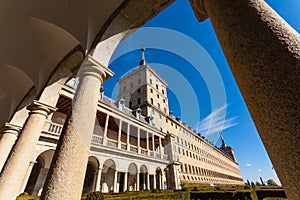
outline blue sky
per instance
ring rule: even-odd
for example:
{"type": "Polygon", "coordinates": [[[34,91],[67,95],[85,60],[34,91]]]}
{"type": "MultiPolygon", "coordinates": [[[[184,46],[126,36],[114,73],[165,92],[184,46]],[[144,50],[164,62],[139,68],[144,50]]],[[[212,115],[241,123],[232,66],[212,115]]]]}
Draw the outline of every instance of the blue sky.
{"type": "MultiPolygon", "coordinates": [[[[279,184],[279,181],[261,141],[244,101],[237,86],[218,42],[212,26],[209,20],[200,23],[196,19],[187,0],[178,0],[167,8],[120,44],[113,55],[109,68],[115,72],[115,76],[104,83],[106,95],[116,99],[118,89],[117,80],[133,68],[137,67],[141,57],[140,47],[146,47],[146,60],[162,77],[168,84],[169,108],[174,112],[174,116],[180,116],[183,121],[192,126],[216,144],[220,145],[219,135],[221,131],[227,144],[234,148],[244,181],[259,181],[259,176],[266,180],[272,178],[279,184]]],[[[265,0],[275,10],[292,26],[299,32],[300,28],[300,2],[296,0],[283,1],[275,0],[265,0]]]]}

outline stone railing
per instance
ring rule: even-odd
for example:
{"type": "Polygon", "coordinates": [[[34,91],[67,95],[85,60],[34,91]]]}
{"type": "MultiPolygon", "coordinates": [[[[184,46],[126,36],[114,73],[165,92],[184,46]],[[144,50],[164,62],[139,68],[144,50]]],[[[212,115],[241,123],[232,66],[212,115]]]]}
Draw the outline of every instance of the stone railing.
{"type": "Polygon", "coordinates": [[[141,154],[148,155],[148,153],[147,149],[145,149],[141,148],[140,150],[141,154]]]}
{"type": "Polygon", "coordinates": [[[121,149],[123,150],[127,150],[127,144],[125,143],[121,143],[121,149]]]}
{"type": "Polygon", "coordinates": [[[94,135],[93,134],[91,143],[97,145],[102,145],[103,143],[103,137],[101,136],[94,135]]]}
{"type": "Polygon", "coordinates": [[[130,151],[133,152],[138,153],[138,147],[134,146],[130,146],[130,151]]]}
{"type": "MultiPolygon", "coordinates": [[[[115,149],[118,149],[127,150],[127,144],[122,142],[121,143],[120,147],[118,147],[118,142],[114,140],[106,138],[105,143],[103,137],[98,135],[93,134],[91,142],[91,144],[101,146],[106,146],[111,147],[115,149]]],[[[137,146],[130,145],[130,152],[134,152],[135,153],[144,155],[157,158],[167,160],[169,156],[164,154],[161,158],[161,154],[156,152],[142,148],[139,149],[137,146]]],[[[62,131],[63,125],[48,121],[45,124],[43,132],[46,133],[48,133],[52,135],[60,136],[60,135],[62,131]]]]}
{"type": "Polygon", "coordinates": [[[149,151],[149,156],[154,157],[154,152],[153,151],[149,151]]]}
{"type": "Polygon", "coordinates": [[[45,132],[50,133],[50,134],[59,136],[60,135],[62,131],[63,125],[55,123],[50,121],[46,121],[45,123],[43,132],[45,132]]]}
{"type": "Polygon", "coordinates": [[[114,140],[110,139],[107,139],[106,144],[106,145],[110,147],[117,148],[118,146],[118,142],[114,140]]]}

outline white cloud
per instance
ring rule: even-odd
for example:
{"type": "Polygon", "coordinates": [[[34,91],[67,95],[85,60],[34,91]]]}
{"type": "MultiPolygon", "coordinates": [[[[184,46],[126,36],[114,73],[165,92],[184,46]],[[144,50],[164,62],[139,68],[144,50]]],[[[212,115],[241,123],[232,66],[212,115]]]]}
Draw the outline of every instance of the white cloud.
{"type": "Polygon", "coordinates": [[[251,166],[251,163],[246,163],[246,166],[249,167],[251,166]]]}
{"type": "Polygon", "coordinates": [[[220,133],[226,129],[227,129],[236,125],[237,125],[236,118],[238,117],[229,118],[231,119],[226,119],[226,112],[227,104],[226,104],[221,107],[220,108],[215,110],[205,118],[197,124],[197,129],[196,127],[197,132],[204,136],[209,140],[213,142],[216,142],[219,137],[220,133]]]}
{"type": "Polygon", "coordinates": [[[263,171],[259,168],[258,171],[259,172],[263,171]]]}

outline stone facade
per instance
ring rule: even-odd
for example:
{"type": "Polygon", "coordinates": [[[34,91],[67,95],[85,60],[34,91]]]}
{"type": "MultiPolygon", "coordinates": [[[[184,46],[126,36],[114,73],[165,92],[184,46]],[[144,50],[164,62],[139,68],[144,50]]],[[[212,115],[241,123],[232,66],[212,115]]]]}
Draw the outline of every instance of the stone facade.
{"type": "MultiPolygon", "coordinates": [[[[98,101],[95,125],[89,149],[87,165],[84,182],[83,192],[95,191],[110,192],[132,191],[158,188],[159,189],[174,188],[179,189],[182,182],[213,184],[244,184],[235,158],[221,149],[214,146],[192,130],[178,118],[173,117],[168,111],[168,103],[166,91],[167,85],[149,65],[142,63],[139,68],[120,79],[120,91],[122,91],[125,84],[128,89],[120,93],[118,102],[104,96],[102,88],[98,101]],[[136,103],[129,106],[127,99],[136,103]],[[161,107],[153,105],[161,103],[161,107]],[[140,104],[136,102],[141,97],[140,104]],[[166,112],[162,109],[166,107],[166,112]]],[[[44,120],[44,124],[29,166],[24,179],[20,184],[19,193],[24,191],[41,195],[51,163],[60,135],[67,120],[67,115],[73,100],[78,83],[76,79],[72,79],[64,85],[59,82],[55,83],[44,92],[57,95],[55,104],[56,110],[44,120]]]]}
{"type": "MultiPolygon", "coordinates": [[[[89,154],[84,182],[83,192],[95,191],[110,192],[132,191],[159,188],[159,189],[174,188],[179,189],[182,182],[199,183],[214,185],[223,184],[244,184],[235,158],[220,148],[215,147],[170,113],[163,111],[164,106],[168,110],[168,104],[166,90],[166,84],[157,73],[146,64],[142,64],[139,68],[120,79],[120,92],[126,87],[125,91],[120,93],[118,102],[104,96],[102,89],[99,97],[94,130],[89,148],[89,154]],[[126,99],[136,103],[131,105],[132,109],[128,108],[129,104],[126,99]],[[138,97],[142,99],[138,105],[137,101],[138,97]],[[159,102],[163,106],[153,106],[159,102]],[[141,89],[139,93],[135,91],[141,89]]],[[[19,192],[26,191],[33,194],[41,194],[55,149],[67,118],[67,114],[70,107],[78,84],[75,78],[62,87],[54,87],[59,89],[56,106],[57,110],[48,117],[41,132],[32,161],[27,170],[27,175],[19,192]]]]}

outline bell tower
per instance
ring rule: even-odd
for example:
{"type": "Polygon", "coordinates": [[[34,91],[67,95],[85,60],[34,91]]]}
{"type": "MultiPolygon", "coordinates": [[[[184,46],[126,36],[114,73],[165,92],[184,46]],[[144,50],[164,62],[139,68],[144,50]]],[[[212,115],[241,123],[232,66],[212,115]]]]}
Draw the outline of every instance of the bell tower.
{"type": "Polygon", "coordinates": [[[154,124],[158,126],[163,119],[169,113],[167,93],[166,92],[167,83],[150,67],[146,60],[145,55],[145,49],[143,48],[141,49],[142,54],[141,59],[139,63],[139,67],[135,68],[135,69],[124,76],[118,81],[119,85],[119,92],[118,99],[125,99],[125,105],[134,111],[138,108],[142,109],[141,110],[141,114],[146,117],[153,117],[154,124]]]}

